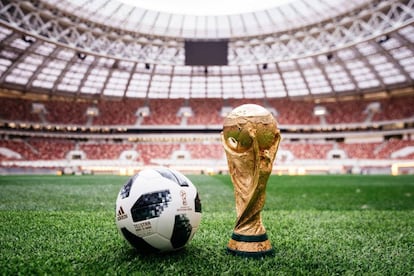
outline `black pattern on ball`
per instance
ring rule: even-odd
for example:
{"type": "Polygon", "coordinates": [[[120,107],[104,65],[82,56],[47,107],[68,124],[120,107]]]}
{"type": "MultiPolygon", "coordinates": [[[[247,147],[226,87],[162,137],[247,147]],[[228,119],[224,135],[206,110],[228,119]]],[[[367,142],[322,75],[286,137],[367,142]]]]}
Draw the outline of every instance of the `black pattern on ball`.
{"type": "Polygon", "coordinates": [[[171,239],[171,244],[172,244],[174,248],[179,248],[184,246],[187,242],[191,234],[192,228],[192,226],[188,218],[185,214],[175,215],[175,220],[173,232],[171,239]]]}
{"type": "Polygon", "coordinates": [[[186,179],[176,174],[172,171],[168,169],[164,168],[159,168],[155,170],[164,177],[171,180],[176,183],[183,187],[188,187],[189,185],[186,179]]]}
{"type": "Polygon", "coordinates": [[[154,247],[149,244],[143,239],[135,235],[129,231],[125,228],[121,228],[120,230],[127,241],[140,252],[145,253],[152,253],[159,252],[160,250],[154,247]]]}
{"type": "Polygon", "coordinates": [[[138,174],[129,179],[124,185],[120,192],[120,195],[122,199],[129,197],[130,192],[132,185],[134,181],[138,175],[138,174]]]}
{"type": "Polygon", "coordinates": [[[159,191],[151,193],[142,194],[134,204],[131,209],[131,213],[133,222],[137,222],[157,217],[159,217],[164,210],[168,206],[168,202],[172,201],[171,195],[169,190],[162,190],[164,191],[159,191]]]}

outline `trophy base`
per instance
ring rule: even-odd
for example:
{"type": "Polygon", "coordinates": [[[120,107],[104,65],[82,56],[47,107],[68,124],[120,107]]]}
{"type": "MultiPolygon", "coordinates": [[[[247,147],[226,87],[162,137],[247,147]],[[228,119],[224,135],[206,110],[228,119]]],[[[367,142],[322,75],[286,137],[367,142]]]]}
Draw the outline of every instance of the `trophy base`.
{"type": "Polygon", "coordinates": [[[268,256],[274,256],[274,251],[266,234],[266,233],[259,235],[244,235],[238,234],[233,232],[232,237],[228,244],[227,248],[227,252],[232,255],[251,258],[262,258],[268,256]]]}

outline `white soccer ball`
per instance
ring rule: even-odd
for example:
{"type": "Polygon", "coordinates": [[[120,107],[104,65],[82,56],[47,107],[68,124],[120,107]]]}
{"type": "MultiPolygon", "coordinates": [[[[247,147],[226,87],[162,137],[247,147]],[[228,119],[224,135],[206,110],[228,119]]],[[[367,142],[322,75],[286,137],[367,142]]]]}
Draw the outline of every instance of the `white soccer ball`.
{"type": "Polygon", "coordinates": [[[129,179],[120,190],[116,203],[116,224],[120,232],[127,241],[139,251],[144,253],[151,252],[161,252],[178,250],[184,247],[193,237],[199,226],[201,219],[201,203],[196,188],[190,180],[182,174],[174,170],[167,168],[161,167],[153,169],[144,169],[129,179]]]}

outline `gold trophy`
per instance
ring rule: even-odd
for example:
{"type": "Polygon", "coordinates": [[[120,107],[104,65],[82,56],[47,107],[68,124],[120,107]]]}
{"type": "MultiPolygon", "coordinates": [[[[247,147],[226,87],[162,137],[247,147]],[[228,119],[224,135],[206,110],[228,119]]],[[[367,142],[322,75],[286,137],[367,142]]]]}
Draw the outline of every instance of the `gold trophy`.
{"type": "Polygon", "coordinates": [[[273,249],[266,233],[265,227],[263,226],[260,213],[265,203],[265,191],[268,178],[272,171],[273,163],[281,138],[279,129],[277,127],[277,122],[270,112],[261,106],[253,104],[244,104],[232,110],[228,116],[224,119],[223,130],[221,134],[223,146],[225,150],[234,190],[237,218],[232,236],[227,246],[227,252],[240,256],[259,258],[269,255],[273,255],[273,249]]]}

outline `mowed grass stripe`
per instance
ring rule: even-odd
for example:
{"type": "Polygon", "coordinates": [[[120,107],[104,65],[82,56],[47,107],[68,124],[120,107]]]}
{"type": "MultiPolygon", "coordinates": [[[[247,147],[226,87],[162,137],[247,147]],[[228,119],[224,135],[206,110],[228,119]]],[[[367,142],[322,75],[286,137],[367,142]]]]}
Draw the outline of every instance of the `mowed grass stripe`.
{"type": "Polygon", "coordinates": [[[55,176],[9,176],[0,178],[0,243],[0,274],[119,274],[156,275],[162,273],[168,275],[221,275],[330,274],[356,274],[409,275],[414,272],[414,210],[413,206],[414,176],[395,177],[347,176],[306,176],[302,177],[272,176],[268,184],[266,205],[262,215],[268,234],[276,253],[274,257],[257,260],[250,260],[227,255],[224,250],[230,237],[235,219],[234,202],[232,185],[228,176],[190,176],[199,191],[203,206],[203,216],[199,231],[185,250],[169,254],[143,256],[138,254],[122,238],[116,230],[114,209],[117,193],[128,177],[104,176],[59,177],[55,176]]]}

